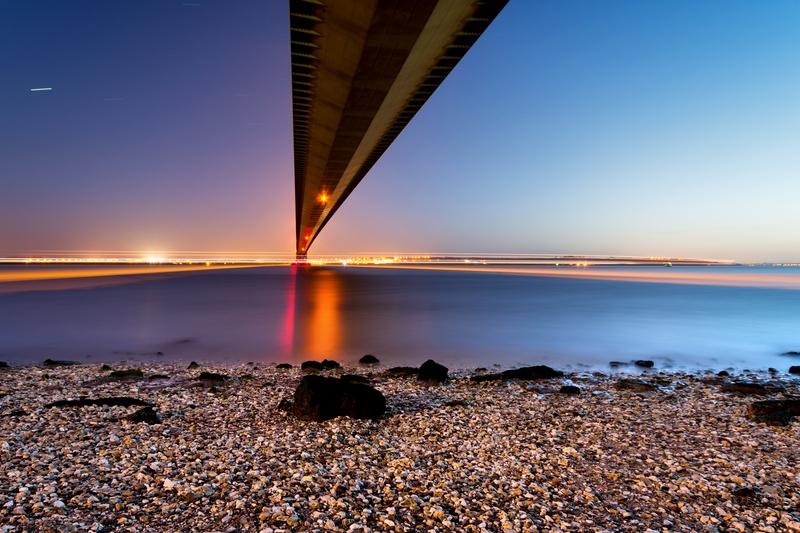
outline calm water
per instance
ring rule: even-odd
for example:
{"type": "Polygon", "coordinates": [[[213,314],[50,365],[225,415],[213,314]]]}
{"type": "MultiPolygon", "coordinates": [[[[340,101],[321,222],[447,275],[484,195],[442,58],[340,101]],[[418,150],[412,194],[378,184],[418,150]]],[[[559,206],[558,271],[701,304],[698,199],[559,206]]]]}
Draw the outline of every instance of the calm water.
{"type": "MultiPolygon", "coordinates": [[[[652,357],[659,366],[724,368],[729,366],[784,369],[794,361],[780,353],[800,349],[800,274],[797,269],[726,267],[639,267],[590,270],[636,276],[693,276],[695,272],[741,285],[740,278],[788,279],[783,288],[708,285],[703,280],[686,283],[559,278],[501,273],[353,268],[270,267],[258,268],[0,284],[0,361],[37,362],[48,356],[92,361],[168,359],[290,361],[327,357],[350,362],[370,352],[389,364],[417,364],[429,356],[453,366],[485,366],[543,362],[562,367],[585,365],[605,367],[608,361],[652,357]]],[[[48,267],[0,267],[0,276],[24,270],[48,267]]]]}

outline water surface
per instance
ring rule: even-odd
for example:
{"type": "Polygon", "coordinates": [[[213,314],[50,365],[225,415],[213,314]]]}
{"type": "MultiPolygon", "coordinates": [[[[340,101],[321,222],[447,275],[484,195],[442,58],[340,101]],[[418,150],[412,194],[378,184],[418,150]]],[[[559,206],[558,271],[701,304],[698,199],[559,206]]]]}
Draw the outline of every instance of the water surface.
{"type": "MultiPolygon", "coordinates": [[[[798,269],[767,267],[592,267],[573,277],[568,270],[512,269],[452,271],[341,267],[297,267],[293,266],[148,273],[139,271],[127,276],[33,276],[45,279],[0,283],[0,360],[35,363],[49,356],[89,361],[180,359],[291,362],[326,357],[351,362],[370,352],[388,364],[417,364],[429,356],[452,366],[480,366],[546,363],[561,367],[606,366],[609,360],[654,359],[659,366],[715,368],[737,367],[762,368],[800,364],[781,353],[800,349],[800,273],[798,269]]],[[[0,267],[0,278],[14,279],[19,273],[48,267],[0,267]]]]}

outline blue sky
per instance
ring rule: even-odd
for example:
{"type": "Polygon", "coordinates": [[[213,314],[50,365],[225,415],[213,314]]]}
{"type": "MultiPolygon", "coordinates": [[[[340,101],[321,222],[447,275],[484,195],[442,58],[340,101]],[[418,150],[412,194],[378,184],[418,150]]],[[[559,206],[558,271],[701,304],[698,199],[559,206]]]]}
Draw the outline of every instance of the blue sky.
{"type": "MultiPolygon", "coordinates": [[[[667,1],[571,2],[512,1],[365,179],[314,244],[317,253],[402,251],[623,254],[733,258],[743,260],[800,260],[800,31],[800,4],[793,2],[667,1]]],[[[248,1],[76,1],[0,0],[0,256],[44,250],[147,250],[291,251],[293,242],[293,181],[286,2],[248,1]],[[32,87],[54,87],[50,92],[30,93],[32,87]]]]}

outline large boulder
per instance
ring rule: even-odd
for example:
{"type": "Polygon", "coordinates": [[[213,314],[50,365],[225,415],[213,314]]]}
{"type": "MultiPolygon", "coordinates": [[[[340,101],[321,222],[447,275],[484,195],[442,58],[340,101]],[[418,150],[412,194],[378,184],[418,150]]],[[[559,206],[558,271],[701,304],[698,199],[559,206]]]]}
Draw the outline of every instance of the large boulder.
{"type": "Polygon", "coordinates": [[[430,382],[441,383],[445,382],[448,378],[448,368],[429,359],[420,366],[417,376],[418,380],[430,382]]]}
{"type": "Polygon", "coordinates": [[[43,366],[48,368],[70,366],[74,366],[79,364],[75,361],[65,360],[54,360],[48,358],[43,361],[43,366]]]}
{"type": "Polygon", "coordinates": [[[322,367],[325,369],[336,369],[341,368],[341,364],[334,360],[324,359],[321,363],[322,367]]]}
{"type": "Polygon", "coordinates": [[[655,363],[651,360],[637,360],[633,363],[637,366],[643,368],[653,368],[655,363]]]}
{"type": "Polygon", "coordinates": [[[375,419],[381,417],[386,411],[386,399],[380,391],[366,384],[316,375],[308,375],[303,378],[295,391],[292,411],[296,417],[304,420],[321,421],[341,416],[346,416],[359,419],[375,419]]]}
{"type": "Polygon", "coordinates": [[[478,382],[504,380],[510,379],[533,380],[551,379],[563,377],[564,373],[544,365],[531,366],[508,370],[498,373],[472,376],[471,381],[478,382]]]}
{"type": "Polygon", "coordinates": [[[788,371],[789,375],[790,374],[800,375],[800,366],[791,366],[788,371]]]}
{"type": "Polygon", "coordinates": [[[288,363],[280,363],[276,365],[277,370],[278,369],[291,369],[292,367],[292,365],[288,363]]]}

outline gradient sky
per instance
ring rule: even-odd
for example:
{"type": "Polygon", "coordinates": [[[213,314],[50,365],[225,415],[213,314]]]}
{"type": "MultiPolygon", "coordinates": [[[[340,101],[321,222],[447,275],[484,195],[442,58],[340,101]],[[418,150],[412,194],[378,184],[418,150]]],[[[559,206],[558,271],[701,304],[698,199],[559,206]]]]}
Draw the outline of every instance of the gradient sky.
{"type": "MultiPolygon", "coordinates": [[[[793,1],[512,1],[354,192],[314,244],[316,253],[401,251],[625,254],[800,261],[800,3],[793,1]]],[[[0,255],[23,255],[46,251],[293,251],[294,219],[287,2],[256,0],[51,0],[0,0],[0,255]]]]}

